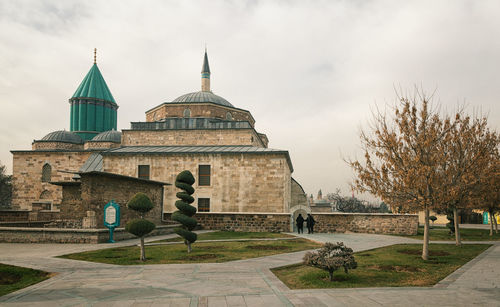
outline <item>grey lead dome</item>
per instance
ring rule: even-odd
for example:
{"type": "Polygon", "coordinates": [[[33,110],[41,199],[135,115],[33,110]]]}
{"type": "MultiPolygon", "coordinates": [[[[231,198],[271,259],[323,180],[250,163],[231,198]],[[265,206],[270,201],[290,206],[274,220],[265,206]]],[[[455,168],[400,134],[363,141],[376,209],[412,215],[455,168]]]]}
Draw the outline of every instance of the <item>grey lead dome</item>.
{"type": "Polygon", "coordinates": [[[183,95],[173,100],[172,102],[183,103],[196,103],[209,102],[221,105],[230,107],[234,107],[232,104],[225,99],[219,96],[207,91],[197,91],[199,92],[194,92],[186,94],[183,95]]]}
{"type": "Polygon", "coordinates": [[[76,144],[82,144],[84,143],[81,137],[76,134],[75,133],[63,130],[59,130],[61,131],[55,131],[48,134],[41,139],[41,141],[54,142],[62,142],[76,144]]]}
{"type": "Polygon", "coordinates": [[[121,143],[121,137],[122,133],[118,131],[114,130],[110,130],[108,131],[107,131],[100,133],[93,138],[92,141],[107,142],[121,143]]]}

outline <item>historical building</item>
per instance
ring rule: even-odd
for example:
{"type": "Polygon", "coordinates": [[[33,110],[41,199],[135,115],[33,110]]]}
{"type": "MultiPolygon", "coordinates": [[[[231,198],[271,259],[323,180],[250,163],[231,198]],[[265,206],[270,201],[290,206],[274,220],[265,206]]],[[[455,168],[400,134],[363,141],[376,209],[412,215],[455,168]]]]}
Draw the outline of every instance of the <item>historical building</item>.
{"type": "MultiPolygon", "coordinates": [[[[97,179],[88,180],[90,174],[108,177],[115,175],[127,182],[127,186],[149,182],[154,186],[159,183],[174,183],[176,174],[186,169],[191,171],[196,179],[195,205],[199,212],[226,212],[289,213],[297,208],[307,208],[307,200],[302,188],[291,176],[293,168],[288,151],[268,147],[269,141],[265,134],[258,132],[255,127],[255,120],[249,111],[239,108],[211,91],[209,62],[205,51],[201,75],[201,90],[183,95],[146,111],[145,122],[131,122],[131,127],[120,132],[116,130],[118,106],[95,61],[92,67],[70,99],[70,129],[52,132],[40,139],[34,140],[31,150],[13,150],[13,204],[14,208],[30,210],[35,207],[54,211],[61,210],[61,216],[71,218],[67,210],[92,211],[99,207],[87,205],[69,206],[76,199],[94,199],[85,194],[90,192],[97,179]]],[[[172,185],[163,185],[162,212],[173,212],[177,189],[172,185]]],[[[80,212],[77,219],[84,219],[88,214],[80,212]]],[[[99,201],[107,201],[101,197],[99,201]]]]}

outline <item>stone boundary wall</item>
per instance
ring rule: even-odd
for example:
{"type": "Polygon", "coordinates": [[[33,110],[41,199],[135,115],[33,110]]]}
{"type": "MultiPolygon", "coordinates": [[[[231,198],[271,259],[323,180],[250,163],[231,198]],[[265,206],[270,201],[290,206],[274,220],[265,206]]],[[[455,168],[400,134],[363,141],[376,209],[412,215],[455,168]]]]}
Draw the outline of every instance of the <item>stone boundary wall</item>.
{"type": "Polygon", "coordinates": [[[40,221],[50,221],[55,220],[59,218],[60,213],[59,211],[39,210],[41,211],[23,210],[0,210],[0,222],[17,222],[40,221]]]}
{"type": "MultiPolygon", "coordinates": [[[[211,213],[199,212],[194,217],[203,229],[212,230],[238,231],[247,232],[290,232],[290,215],[286,213],[211,213]]],[[[171,213],[164,213],[164,220],[170,221],[171,213]]]]}
{"type": "MultiPolygon", "coordinates": [[[[418,224],[418,215],[412,214],[392,214],[370,213],[333,213],[314,213],[313,216],[316,221],[315,232],[322,233],[327,233],[338,232],[343,233],[347,232],[366,233],[407,235],[413,235],[417,234],[418,224]]],[[[198,213],[194,216],[203,229],[233,231],[260,232],[291,232],[291,215],[286,213],[203,213],[198,213]]],[[[171,213],[164,213],[164,220],[169,222],[171,213]]],[[[307,230],[305,223],[303,227],[307,230]]]]}
{"type": "MultiPolygon", "coordinates": [[[[0,242],[9,243],[88,243],[92,244],[99,243],[104,243],[108,241],[109,237],[109,229],[71,229],[49,228],[37,228],[15,227],[0,227],[0,242]]],[[[178,225],[162,225],[156,227],[156,229],[147,236],[161,235],[173,233],[173,228],[178,225]]],[[[137,238],[131,234],[126,232],[124,228],[116,228],[114,232],[114,240],[117,241],[135,238],[137,238]]]]}
{"type": "MultiPolygon", "coordinates": [[[[315,232],[329,233],[334,232],[346,232],[367,233],[386,234],[409,235],[416,235],[418,228],[418,215],[414,214],[395,214],[373,213],[312,213],[316,223],[314,227],[315,232]]],[[[307,230],[306,226],[303,227],[307,230]]]]}

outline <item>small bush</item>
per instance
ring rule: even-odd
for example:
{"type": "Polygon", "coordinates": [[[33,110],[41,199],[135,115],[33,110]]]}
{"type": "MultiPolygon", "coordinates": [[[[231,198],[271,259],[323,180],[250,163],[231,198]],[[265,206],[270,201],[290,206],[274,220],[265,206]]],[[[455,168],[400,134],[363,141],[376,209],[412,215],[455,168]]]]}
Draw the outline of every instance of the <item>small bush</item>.
{"type": "Polygon", "coordinates": [[[151,200],[146,194],[139,192],[132,197],[127,204],[127,207],[132,210],[137,211],[143,214],[151,210],[154,206],[151,200]]]}
{"type": "Polygon", "coordinates": [[[342,267],[347,274],[349,269],[354,269],[357,267],[357,263],[354,258],[352,249],[345,246],[343,242],[337,242],[337,244],[327,242],[323,247],[316,252],[309,252],[304,256],[303,261],[304,264],[322,269],[328,271],[330,276],[330,281],[334,281],[333,276],[334,271],[342,267]]]}

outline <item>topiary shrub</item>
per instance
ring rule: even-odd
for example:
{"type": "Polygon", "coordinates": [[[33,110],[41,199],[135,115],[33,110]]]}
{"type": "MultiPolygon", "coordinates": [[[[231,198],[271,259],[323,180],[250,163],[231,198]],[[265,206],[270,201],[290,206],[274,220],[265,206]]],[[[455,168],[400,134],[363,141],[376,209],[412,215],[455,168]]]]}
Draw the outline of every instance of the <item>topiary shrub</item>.
{"type": "Polygon", "coordinates": [[[155,224],[143,218],[143,215],[152,209],[154,205],[151,200],[146,194],[139,192],[133,196],[127,204],[127,207],[132,210],[136,211],[140,213],[140,218],[132,220],[127,223],[125,227],[126,231],[140,238],[140,247],[141,251],[140,258],[141,261],[146,261],[145,253],[144,240],[144,236],[146,235],[155,229],[155,224]]]}
{"type": "Polygon", "coordinates": [[[429,217],[429,220],[432,221],[432,226],[434,223],[437,219],[437,217],[433,215],[429,217]]]}
{"type": "Polygon", "coordinates": [[[192,251],[191,244],[195,242],[197,238],[197,234],[191,231],[197,226],[197,221],[192,216],[196,213],[197,209],[189,204],[194,203],[194,198],[191,196],[195,190],[192,186],[195,181],[195,179],[190,171],[186,170],[178,174],[175,182],[175,186],[184,191],[176,193],[176,196],[180,199],[175,202],[175,205],[178,210],[172,214],[171,219],[180,223],[182,226],[173,230],[176,233],[184,239],[184,243],[187,245],[188,253],[192,251]]]}
{"type": "Polygon", "coordinates": [[[344,268],[345,273],[348,273],[348,270],[357,268],[357,263],[354,258],[352,249],[345,246],[343,242],[337,242],[337,244],[326,242],[323,247],[316,252],[310,252],[306,253],[303,259],[303,263],[306,265],[316,267],[329,272],[330,281],[334,281],[333,276],[334,271],[342,267],[344,268]]]}

